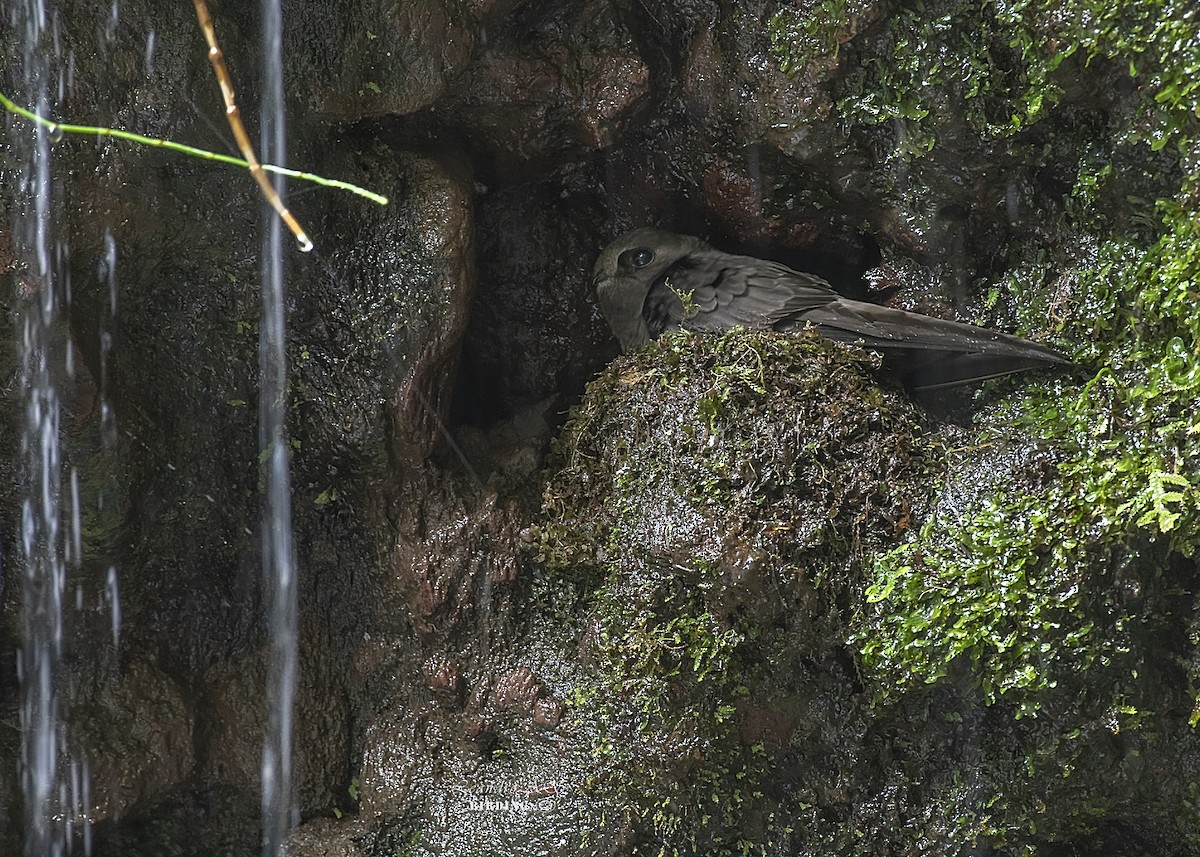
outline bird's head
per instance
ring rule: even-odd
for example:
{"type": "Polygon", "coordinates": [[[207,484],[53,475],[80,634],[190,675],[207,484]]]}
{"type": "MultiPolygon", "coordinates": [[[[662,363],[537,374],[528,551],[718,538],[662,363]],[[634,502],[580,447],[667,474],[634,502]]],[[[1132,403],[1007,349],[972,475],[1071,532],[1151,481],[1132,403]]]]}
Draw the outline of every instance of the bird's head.
{"type": "Polygon", "coordinates": [[[625,352],[643,345],[652,339],[643,314],[644,304],[652,286],[667,274],[670,268],[692,252],[707,246],[699,239],[648,227],[628,232],[616,239],[604,249],[595,263],[593,283],[602,312],[625,352]]]}

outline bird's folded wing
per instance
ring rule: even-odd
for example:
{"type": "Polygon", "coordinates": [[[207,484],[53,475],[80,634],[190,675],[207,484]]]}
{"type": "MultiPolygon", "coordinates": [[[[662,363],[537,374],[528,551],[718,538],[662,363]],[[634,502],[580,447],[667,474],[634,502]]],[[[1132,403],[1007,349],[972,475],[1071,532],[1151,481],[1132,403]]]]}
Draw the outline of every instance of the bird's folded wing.
{"type": "Polygon", "coordinates": [[[1069,363],[1066,359],[1053,360],[1043,357],[1028,357],[979,353],[961,353],[937,351],[901,352],[893,364],[893,368],[905,386],[914,391],[924,391],[978,382],[1027,370],[1043,368],[1052,363],[1069,363]]]}
{"type": "Polygon", "coordinates": [[[673,265],[652,289],[646,308],[657,307],[656,315],[669,316],[670,322],[697,330],[720,331],[739,326],[776,329],[781,331],[798,330],[810,325],[827,338],[864,345],[927,367],[935,354],[943,361],[953,355],[989,355],[1009,361],[964,360],[961,372],[946,372],[950,375],[968,374],[973,378],[991,376],[1043,364],[1069,364],[1069,360],[1047,346],[976,326],[842,298],[821,278],[795,271],[780,264],[743,256],[714,253],[693,253],[673,265]]]}
{"type": "Polygon", "coordinates": [[[1052,349],[1027,340],[971,325],[846,299],[839,299],[796,316],[793,321],[796,328],[811,324],[828,338],[849,342],[861,342],[868,347],[886,351],[898,348],[911,352],[925,351],[990,354],[1032,359],[1038,362],[1065,364],[1070,362],[1052,349]]]}
{"type": "Polygon", "coordinates": [[[800,314],[836,299],[836,294],[823,279],[794,271],[782,265],[753,258],[714,253],[710,256],[693,256],[671,269],[665,277],[665,283],[681,296],[691,311],[687,318],[687,326],[699,330],[722,330],[738,326],[772,328],[800,314]]]}

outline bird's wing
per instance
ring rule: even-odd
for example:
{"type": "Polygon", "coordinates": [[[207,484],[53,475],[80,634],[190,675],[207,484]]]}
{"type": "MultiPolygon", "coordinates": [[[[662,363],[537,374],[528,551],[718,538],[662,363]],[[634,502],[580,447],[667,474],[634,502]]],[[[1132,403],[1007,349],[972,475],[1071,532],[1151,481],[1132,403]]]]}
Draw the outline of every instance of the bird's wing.
{"type": "Polygon", "coordinates": [[[840,299],[801,315],[796,321],[796,326],[813,325],[824,337],[846,342],[855,342],[880,351],[908,388],[919,390],[953,386],[1051,365],[1070,365],[1071,361],[1052,349],[1031,341],[971,325],[845,299],[840,299]]]}
{"type": "Polygon", "coordinates": [[[996,331],[972,325],[857,301],[840,298],[805,313],[794,320],[797,327],[811,324],[828,338],[849,342],[861,342],[869,347],[885,351],[891,350],[970,353],[1033,359],[1045,363],[1067,363],[1066,358],[1046,346],[996,331]]]}
{"type": "Polygon", "coordinates": [[[669,326],[680,324],[696,330],[723,330],[738,326],[773,328],[836,299],[837,295],[825,281],[815,276],[794,271],[780,264],[749,257],[729,255],[713,251],[708,253],[692,253],[671,266],[653,286],[647,300],[647,309],[667,321],[669,326]]]}

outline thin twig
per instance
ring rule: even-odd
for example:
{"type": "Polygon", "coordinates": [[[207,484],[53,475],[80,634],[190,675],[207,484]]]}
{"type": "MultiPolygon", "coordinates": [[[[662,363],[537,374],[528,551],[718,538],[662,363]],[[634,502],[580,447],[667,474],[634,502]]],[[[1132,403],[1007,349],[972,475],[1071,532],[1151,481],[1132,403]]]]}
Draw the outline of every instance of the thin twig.
{"type": "MultiPolygon", "coordinates": [[[[250,165],[242,159],[159,138],[153,138],[113,128],[63,123],[44,117],[13,102],[4,93],[0,91],[0,105],[7,111],[48,129],[51,135],[72,134],[115,138],[153,147],[163,148],[208,160],[212,160],[247,169],[250,165]]],[[[351,183],[327,178],[313,174],[281,167],[271,164],[260,164],[262,170],[328,187],[348,191],[381,205],[387,205],[389,201],[387,197],[373,192],[351,183]]]]}
{"type": "Polygon", "coordinates": [[[295,236],[303,253],[313,250],[313,244],[299,223],[285,206],[266,175],[255,154],[236,105],[234,88],[217,41],[213,22],[205,0],[193,0],[201,28],[209,46],[209,58],[219,83],[226,109],[226,117],[240,150],[252,176],[258,184],[264,196],[295,236]]]}

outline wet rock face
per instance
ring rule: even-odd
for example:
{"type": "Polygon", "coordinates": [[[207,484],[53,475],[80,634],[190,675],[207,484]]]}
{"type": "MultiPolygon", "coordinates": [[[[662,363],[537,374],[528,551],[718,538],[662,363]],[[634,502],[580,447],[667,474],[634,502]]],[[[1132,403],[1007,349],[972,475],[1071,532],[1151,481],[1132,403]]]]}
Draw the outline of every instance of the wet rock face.
{"type": "Polygon", "coordinates": [[[324,168],[392,196],[387,209],[342,199],[312,213],[313,228],[326,236],[329,255],[303,261],[292,333],[296,381],[305,430],[323,457],[382,472],[389,460],[397,465],[421,461],[443,437],[457,363],[476,280],[471,166],[453,152],[434,156],[393,152],[377,147],[332,152],[324,168]]]}
{"type": "Polygon", "coordinates": [[[494,494],[475,505],[458,493],[462,489],[453,482],[423,483],[423,497],[406,494],[406,501],[397,501],[399,525],[391,565],[381,576],[380,588],[389,605],[405,604],[407,608],[389,621],[381,615],[378,621],[402,628],[409,625],[423,638],[445,638],[472,634],[481,622],[490,625],[511,610],[511,586],[517,579],[522,563],[516,551],[518,543],[517,531],[523,523],[522,511],[510,501],[500,501],[494,494]]]}
{"type": "MultiPolygon", "coordinates": [[[[203,719],[194,733],[196,770],[191,772],[204,789],[244,793],[247,785],[260,779],[263,736],[267,728],[269,703],[262,691],[267,684],[267,659],[257,650],[244,657],[232,658],[215,664],[202,675],[199,697],[203,700],[203,719]]],[[[309,620],[301,624],[301,663],[294,707],[292,712],[295,753],[292,767],[301,812],[307,813],[340,804],[348,780],[346,762],[350,749],[349,711],[346,702],[347,683],[344,672],[325,655],[330,645],[309,620]]]]}
{"type": "Polygon", "coordinates": [[[490,163],[487,175],[504,181],[505,173],[528,174],[532,166],[555,172],[563,162],[614,144],[650,104],[650,67],[639,52],[630,26],[610,3],[594,0],[575,9],[544,4],[530,5],[490,27],[488,43],[445,100],[434,107],[434,115],[451,124],[469,129],[470,143],[490,163]]]}
{"type": "MultiPolygon", "coordinates": [[[[1020,771],[1040,724],[1021,732],[946,689],[890,720],[869,712],[846,622],[861,606],[864,567],[919,520],[940,464],[917,410],[858,354],[802,338],[667,339],[596,376],[617,354],[591,294],[590,268],[602,245],[628,227],[654,223],[823,274],[845,291],[868,283],[897,304],[1038,332],[1075,312],[1077,284],[1064,275],[1053,301],[1023,303],[1007,272],[1070,256],[1055,230],[1064,210],[1092,206],[1131,235],[1159,219],[1135,201],[1173,196],[1178,160],[1125,141],[1111,153],[1100,142],[1131,109],[1128,63],[1091,59],[1040,92],[997,8],[937,0],[928,16],[898,4],[687,0],[287,0],[284,50],[292,165],[387,193],[388,207],[293,181],[290,204],[318,245],[315,255],[289,254],[289,422],[303,629],[296,800],[306,822],[292,839],[293,854],[395,855],[421,847],[451,855],[658,851],[664,829],[696,834],[682,849],[711,854],[751,839],[778,853],[836,853],[858,847],[863,829],[892,854],[916,847],[896,831],[921,818],[921,846],[979,840],[964,824],[985,752],[1020,771]],[[1120,181],[1069,200],[1110,162],[1120,181]],[[544,474],[546,446],[582,397],[544,474]],[[1043,94],[1059,111],[1035,124],[1030,112],[1043,94]],[[904,726],[938,719],[954,724],[941,732],[904,726]]],[[[204,841],[213,853],[255,853],[265,644],[257,524],[263,490],[258,443],[259,201],[243,173],[124,143],[66,139],[54,146],[56,228],[69,237],[70,331],[80,366],[64,395],[89,547],[70,579],[87,605],[102,605],[107,568],[119,569],[124,625],[119,651],[103,610],[81,610],[64,648],[80,681],[67,694],[92,757],[97,813],[109,819],[96,854],[171,853],[163,842],[204,841]]],[[[60,2],[55,11],[65,95],[56,115],[222,149],[222,110],[189,4],[60,2]]],[[[13,341],[0,342],[0,722],[16,722],[20,542],[19,361],[13,341]]],[[[252,137],[257,96],[258,12],[251,4],[211,3],[252,137]]],[[[19,252],[0,229],[1,310],[11,318],[32,295],[19,252]]],[[[17,817],[19,735],[0,731],[0,818],[17,817]]],[[[0,853],[16,853],[18,824],[0,824],[0,853]]],[[[1060,21],[1036,30],[1035,45],[1058,44],[1060,21]]],[[[15,193],[17,169],[1,162],[0,188],[15,193]]],[[[23,67],[6,41],[6,68],[23,67]]]]}
{"type": "Polygon", "coordinates": [[[97,681],[97,691],[86,707],[76,711],[77,745],[87,748],[93,792],[98,798],[94,808],[96,822],[132,816],[159,801],[161,796],[187,781],[192,761],[192,739],[194,724],[182,691],[169,676],[150,661],[138,661],[129,665],[114,679],[97,681]]]}
{"type": "Polygon", "coordinates": [[[469,61],[480,38],[484,16],[493,2],[474,0],[435,0],[414,4],[399,4],[383,0],[355,1],[323,4],[299,4],[289,35],[290,54],[301,59],[301,67],[296,73],[309,91],[314,109],[331,119],[341,121],[379,115],[405,115],[429,106],[440,97],[469,61]]]}

